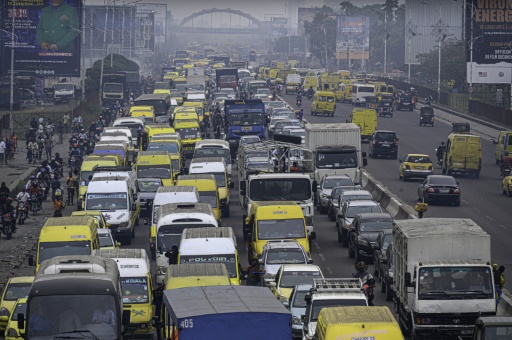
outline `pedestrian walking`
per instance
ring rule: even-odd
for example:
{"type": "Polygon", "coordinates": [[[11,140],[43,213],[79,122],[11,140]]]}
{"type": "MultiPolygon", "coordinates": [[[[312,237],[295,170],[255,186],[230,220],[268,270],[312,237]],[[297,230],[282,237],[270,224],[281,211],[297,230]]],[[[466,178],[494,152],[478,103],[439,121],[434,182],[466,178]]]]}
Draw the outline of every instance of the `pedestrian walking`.
{"type": "Polygon", "coordinates": [[[64,126],[64,130],[66,133],[70,133],[69,132],[70,116],[69,116],[67,112],[66,112],[63,117],[63,118],[62,122],[64,126]]]}
{"type": "Polygon", "coordinates": [[[46,140],[45,141],[46,158],[48,162],[50,160],[52,156],[52,152],[53,142],[51,138],[51,136],[47,136],[46,140]]]}
{"type": "Polygon", "coordinates": [[[7,164],[6,153],[6,145],[3,139],[1,140],[0,141],[0,163],[4,163],[7,164]]]}
{"type": "Polygon", "coordinates": [[[45,148],[45,140],[43,136],[43,135],[40,134],[37,140],[38,152],[39,152],[38,157],[39,160],[41,160],[43,152],[45,148]]]}
{"type": "Polygon", "coordinates": [[[66,180],[67,186],[67,194],[68,194],[67,199],[67,203],[69,206],[69,204],[73,205],[75,191],[77,182],[76,179],[73,174],[72,171],[69,171],[69,174],[66,180]]]}
{"type": "Polygon", "coordinates": [[[300,122],[301,121],[302,123],[303,117],[303,113],[304,115],[303,109],[301,109],[298,114],[298,118],[300,122]]]}
{"type": "Polygon", "coordinates": [[[12,145],[11,140],[8,138],[6,138],[5,143],[6,144],[5,155],[6,159],[9,160],[11,159],[12,145]]]}

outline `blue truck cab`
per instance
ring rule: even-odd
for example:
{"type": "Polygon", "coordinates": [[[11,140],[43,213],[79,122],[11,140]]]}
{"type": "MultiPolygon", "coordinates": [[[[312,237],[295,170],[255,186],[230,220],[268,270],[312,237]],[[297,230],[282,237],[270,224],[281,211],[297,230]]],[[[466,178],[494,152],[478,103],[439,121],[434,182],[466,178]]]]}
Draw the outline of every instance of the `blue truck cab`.
{"type": "Polygon", "coordinates": [[[226,100],[224,104],[227,127],[227,140],[229,141],[232,152],[237,150],[239,141],[241,136],[256,135],[263,139],[265,138],[265,104],[259,99],[251,99],[249,100],[226,100]]]}

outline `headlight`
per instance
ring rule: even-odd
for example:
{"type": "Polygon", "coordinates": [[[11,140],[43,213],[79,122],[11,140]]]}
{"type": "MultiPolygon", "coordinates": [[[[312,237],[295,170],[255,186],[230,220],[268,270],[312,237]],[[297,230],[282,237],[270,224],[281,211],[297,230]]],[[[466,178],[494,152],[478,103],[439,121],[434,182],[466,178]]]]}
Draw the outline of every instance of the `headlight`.
{"type": "Polygon", "coordinates": [[[358,238],[358,244],[363,246],[367,246],[367,247],[369,246],[369,242],[366,240],[362,238],[358,238]]]}
{"type": "Polygon", "coordinates": [[[393,278],[394,274],[393,271],[388,271],[388,277],[393,278]]]}
{"type": "Polygon", "coordinates": [[[302,325],[302,323],[300,319],[294,316],[292,319],[292,323],[295,325],[302,325]]]}
{"type": "Polygon", "coordinates": [[[9,328],[6,334],[6,337],[17,338],[18,336],[18,334],[16,330],[12,328],[9,328]]]}
{"type": "Polygon", "coordinates": [[[416,320],[417,324],[429,324],[431,323],[431,319],[429,318],[417,318],[416,320]]]}
{"type": "Polygon", "coordinates": [[[9,317],[10,315],[10,314],[9,310],[4,307],[3,306],[0,310],[0,316],[5,316],[9,317]]]}
{"type": "Polygon", "coordinates": [[[323,198],[327,198],[328,195],[324,193],[322,193],[321,196],[323,198]]]}
{"type": "Polygon", "coordinates": [[[119,224],[119,228],[127,228],[128,226],[128,222],[124,222],[119,224]]]}

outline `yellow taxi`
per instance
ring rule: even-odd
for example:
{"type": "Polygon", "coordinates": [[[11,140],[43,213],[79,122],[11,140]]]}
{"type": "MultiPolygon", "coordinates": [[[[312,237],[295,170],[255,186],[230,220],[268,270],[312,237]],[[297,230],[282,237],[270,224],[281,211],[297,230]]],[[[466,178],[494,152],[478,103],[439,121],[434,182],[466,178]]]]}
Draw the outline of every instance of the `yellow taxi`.
{"type": "Polygon", "coordinates": [[[19,277],[13,277],[9,279],[4,287],[2,298],[0,304],[0,330],[4,331],[7,327],[10,315],[12,311],[15,306],[18,299],[27,297],[34,279],[34,276],[23,276],[19,277]]]}
{"type": "Polygon", "coordinates": [[[20,340],[24,339],[25,327],[22,331],[18,327],[18,319],[17,317],[19,313],[26,315],[26,310],[27,298],[19,298],[16,302],[14,307],[10,315],[9,319],[5,333],[5,340],[16,340],[20,339],[20,340]]]}
{"type": "Polygon", "coordinates": [[[279,301],[284,302],[289,301],[290,296],[295,286],[301,284],[308,284],[313,285],[313,279],[325,279],[319,266],[311,264],[285,264],[280,267],[275,277],[275,280],[269,282],[270,289],[278,299],[279,301]]]}
{"type": "Polygon", "coordinates": [[[399,169],[399,178],[404,181],[410,178],[425,178],[430,175],[434,174],[433,164],[428,155],[424,154],[409,154],[405,156],[403,160],[399,160],[400,164],[399,169]]]}
{"type": "Polygon", "coordinates": [[[502,185],[502,191],[504,195],[505,193],[508,197],[512,197],[512,176],[507,176],[503,178],[502,185]]]}

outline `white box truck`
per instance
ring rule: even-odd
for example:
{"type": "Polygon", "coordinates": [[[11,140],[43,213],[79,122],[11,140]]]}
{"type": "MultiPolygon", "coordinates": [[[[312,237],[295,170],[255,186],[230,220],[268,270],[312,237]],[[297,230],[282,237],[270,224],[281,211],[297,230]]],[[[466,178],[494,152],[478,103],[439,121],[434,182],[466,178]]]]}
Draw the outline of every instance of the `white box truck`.
{"type": "Polygon", "coordinates": [[[361,131],[359,127],[352,123],[327,123],[317,124],[305,123],[305,147],[314,152],[315,166],[315,174],[314,179],[319,183],[324,175],[349,175],[356,185],[361,183],[361,170],[366,164],[366,154],[361,151],[361,131]]]}
{"type": "Polygon", "coordinates": [[[393,227],[393,246],[395,286],[396,295],[394,299],[400,325],[405,335],[416,339],[421,337],[431,339],[450,337],[471,336],[477,319],[481,316],[492,316],[496,314],[496,306],[491,261],[491,240],[489,235],[470,219],[450,218],[425,218],[413,220],[396,220],[393,227]]]}

